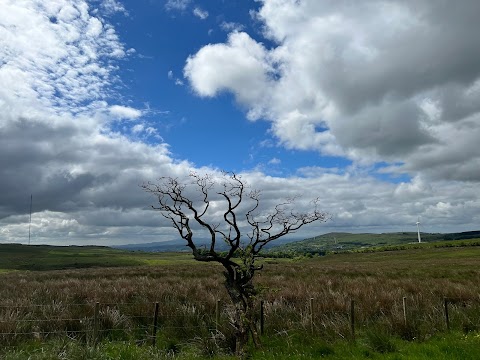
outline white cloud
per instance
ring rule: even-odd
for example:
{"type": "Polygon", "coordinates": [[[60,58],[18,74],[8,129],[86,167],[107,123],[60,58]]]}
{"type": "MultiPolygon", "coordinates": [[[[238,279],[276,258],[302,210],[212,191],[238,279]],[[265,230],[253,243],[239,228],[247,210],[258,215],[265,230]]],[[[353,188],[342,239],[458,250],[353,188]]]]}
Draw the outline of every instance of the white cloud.
{"type": "Polygon", "coordinates": [[[165,8],[168,10],[178,10],[182,11],[186,10],[186,9],[191,2],[191,0],[168,0],[165,5],[165,8]]]}
{"type": "Polygon", "coordinates": [[[226,43],[206,45],[188,58],[185,67],[185,75],[193,89],[201,96],[214,96],[223,91],[231,92],[246,109],[250,119],[262,118],[270,121],[272,131],[286,148],[315,150],[327,155],[345,156],[361,164],[380,162],[397,164],[394,169],[415,175],[419,172],[432,179],[480,181],[480,155],[476,145],[480,130],[480,38],[473,35],[480,31],[480,24],[474,15],[480,11],[480,2],[464,2],[439,6],[427,1],[390,1],[371,0],[354,3],[339,2],[264,0],[255,16],[264,26],[264,36],[276,44],[269,50],[245,33],[233,30],[226,43]]]}
{"type": "Polygon", "coordinates": [[[132,131],[135,135],[136,134],[143,132],[145,130],[145,126],[142,124],[137,124],[132,127],[132,131]]]}
{"type": "MultiPolygon", "coordinates": [[[[359,21],[365,38],[361,41],[340,27],[338,37],[330,38],[335,29],[324,25],[325,32],[318,35],[316,22],[322,22],[320,2],[265,1],[263,10],[268,35],[278,42],[276,49],[268,49],[245,33],[233,32],[225,44],[208,45],[190,57],[184,73],[199,95],[208,97],[231,90],[253,118],[267,116],[272,122],[272,129],[287,146],[318,149],[330,153],[344,153],[354,158],[400,158],[405,161],[386,165],[383,170],[421,172],[412,181],[393,185],[352,169],[302,168],[298,177],[280,178],[255,171],[241,174],[250,185],[263,191],[262,207],[272,206],[285,197],[302,194],[308,199],[319,195],[333,219],[329,224],[310,227],[297,235],[302,237],[334,230],[384,231],[393,230],[414,231],[416,218],[421,216],[424,231],[442,231],[475,229],[480,221],[480,209],[475,158],[478,135],[477,98],[479,89],[478,80],[465,85],[460,79],[450,81],[448,86],[433,85],[426,91],[403,95],[395,83],[386,86],[374,69],[370,70],[372,84],[355,72],[349,72],[371,95],[356,93],[343,84],[347,94],[336,93],[325,84],[345,76],[332,64],[305,56],[323,48],[326,57],[353,50],[360,60],[367,62],[380,55],[368,50],[375,32],[366,26],[372,22],[370,11],[364,11],[368,21],[359,21]],[[419,121],[403,120],[406,116],[420,116],[419,121]],[[363,138],[375,132],[375,143],[363,138]],[[351,44],[353,36],[357,43],[352,49],[341,41],[351,44]],[[377,99],[383,89],[391,95],[377,99]],[[397,115],[384,114],[394,108],[397,115]],[[304,25],[314,32],[307,35],[304,25]],[[413,153],[407,147],[422,149],[413,153]],[[432,181],[432,176],[447,180],[432,181]],[[409,139],[408,131],[416,133],[409,139]]],[[[137,185],[162,175],[182,178],[194,168],[193,164],[173,158],[168,145],[141,141],[145,137],[160,138],[153,124],[142,118],[148,109],[141,111],[121,102],[120,96],[112,106],[112,86],[116,81],[115,63],[127,53],[112,25],[89,10],[88,2],[80,0],[25,0],[0,3],[0,154],[0,176],[0,242],[27,242],[30,193],[33,194],[32,243],[80,244],[104,244],[177,238],[175,232],[158,214],[147,207],[156,201],[140,190],[137,185]],[[133,137],[122,135],[110,127],[112,118],[137,120],[123,124],[133,137]]],[[[406,19],[400,11],[393,20],[400,35],[406,19]]],[[[298,210],[309,209],[308,201],[299,201],[298,210]]],[[[344,69],[352,71],[352,60],[347,56],[344,69]]],[[[358,12],[353,8],[343,16],[348,19],[358,12]]],[[[173,81],[179,80],[170,72],[166,75],[173,81]]],[[[216,171],[203,167],[197,172],[216,171]]],[[[368,66],[360,64],[361,70],[368,71],[368,66]]]]}
{"type": "MultiPolygon", "coordinates": [[[[41,2],[34,0],[20,2],[0,2],[0,57],[4,59],[0,68],[0,153],[11,155],[0,157],[0,183],[4,190],[0,196],[0,241],[25,241],[25,196],[33,195],[33,242],[66,243],[109,241],[117,238],[121,241],[123,228],[130,224],[128,219],[138,219],[137,215],[142,213],[148,198],[138,190],[138,185],[148,179],[154,179],[160,171],[178,175],[187,173],[192,166],[187,162],[180,162],[171,158],[167,145],[149,145],[122,136],[108,128],[109,119],[140,119],[142,111],[121,104],[109,106],[110,86],[116,80],[114,60],[122,53],[123,47],[112,26],[96,16],[90,15],[87,2],[81,1],[60,0],[55,2],[41,2]],[[99,218],[86,216],[95,212],[99,218]]],[[[157,138],[158,134],[152,126],[145,124],[142,129],[135,127],[132,131],[157,138]]],[[[142,230],[133,226],[126,233],[132,234],[142,230]]],[[[147,212],[151,224],[158,220],[147,212]]]]}
{"type": "Polygon", "coordinates": [[[202,20],[203,20],[207,19],[209,15],[208,11],[204,10],[199,7],[195,7],[193,11],[193,13],[194,15],[202,20]]]}
{"type": "Polygon", "coordinates": [[[140,110],[129,107],[118,105],[114,105],[109,107],[109,111],[111,115],[115,118],[120,119],[127,119],[132,120],[137,119],[142,116],[142,112],[140,110]]]}
{"type": "Polygon", "coordinates": [[[239,32],[244,30],[245,26],[243,24],[232,22],[228,22],[224,21],[220,24],[220,28],[224,31],[229,32],[239,32]]]}
{"type": "Polygon", "coordinates": [[[173,80],[175,84],[175,85],[179,86],[183,86],[184,85],[183,81],[179,78],[175,77],[173,72],[171,69],[168,73],[168,79],[173,80]]]}
{"type": "Polygon", "coordinates": [[[113,54],[120,58],[124,54],[123,46],[119,41],[115,31],[109,24],[104,24],[97,18],[89,15],[87,3],[77,2],[74,6],[67,0],[50,3],[44,7],[37,7],[38,2],[32,0],[19,3],[0,3],[0,43],[4,64],[0,69],[0,81],[3,85],[0,91],[0,95],[6,104],[16,104],[20,102],[29,107],[33,106],[71,112],[90,111],[98,106],[97,102],[108,96],[107,84],[113,80],[114,67],[102,62],[113,54]],[[38,8],[38,11],[28,10],[38,8]]]}
{"type": "Polygon", "coordinates": [[[101,22],[96,18],[91,17],[88,23],[88,25],[86,31],[87,36],[92,37],[96,37],[100,36],[103,30],[103,26],[101,22]]]}
{"type": "Polygon", "coordinates": [[[122,13],[127,16],[129,15],[128,11],[125,9],[124,5],[119,2],[116,0],[103,0],[102,5],[103,9],[108,13],[106,14],[122,13]]]}
{"type": "MultiPolygon", "coordinates": [[[[270,84],[268,74],[271,68],[268,62],[266,49],[245,33],[230,33],[227,44],[206,45],[196,54],[188,58],[183,74],[188,78],[194,89],[200,96],[211,97],[224,90],[229,90],[234,92],[241,103],[248,105],[253,105],[257,99],[264,97],[270,84]]],[[[252,115],[255,109],[251,109],[252,115]]]]}

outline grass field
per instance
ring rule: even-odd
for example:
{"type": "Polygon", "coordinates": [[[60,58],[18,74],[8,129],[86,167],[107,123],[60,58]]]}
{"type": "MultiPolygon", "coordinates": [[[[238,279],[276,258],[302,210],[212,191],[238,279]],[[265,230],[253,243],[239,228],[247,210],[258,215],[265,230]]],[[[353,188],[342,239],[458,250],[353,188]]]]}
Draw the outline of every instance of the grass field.
{"type": "MultiPolygon", "coordinates": [[[[231,343],[228,321],[229,307],[219,266],[195,263],[188,254],[132,253],[102,248],[4,246],[0,247],[0,269],[15,269],[0,273],[0,341],[9,346],[0,352],[5,359],[136,359],[193,358],[214,356],[227,359],[231,343]],[[96,348],[89,346],[88,332],[95,302],[101,302],[99,344],[96,348]],[[153,305],[157,301],[160,305],[157,347],[149,347],[153,305]],[[215,332],[215,308],[218,299],[222,301],[220,333],[215,332]],[[21,332],[26,334],[9,337],[1,333],[21,332]],[[63,332],[60,337],[54,335],[54,330],[60,328],[63,332]],[[22,269],[56,269],[48,271],[27,271],[22,269]],[[70,338],[64,336],[69,328],[70,338]]],[[[290,259],[265,259],[265,268],[255,280],[261,291],[259,298],[265,301],[265,329],[263,349],[252,351],[253,359],[306,359],[315,358],[342,359],[480,359],[480,246],[436,247],[426,245],[421,248],[406,248],[402,250],[334,254],[321,257],[290,259]],[[355,300],[356,338],[352,340],[348,312],[351,299],[355,300]],[[450,309],[451,333],[446,332],[443,304],[444,297],[451,298],[450,309]],[[402,297],[406,297],[408,323],[404,323],[402,297]]]]}
{"type": "Polygon", "coordinates": [[[161,253],[131,252],[119,250],[107,247],[89,246],[57,246],[35,245],[28,246],[17,244],[0,244],[0,271],[13,270],[54,270],[99,267],[117,267],[151,265],[160,265],[173,263],[177,264],[194,263],[190,254],[186,253],[161,253]]]}

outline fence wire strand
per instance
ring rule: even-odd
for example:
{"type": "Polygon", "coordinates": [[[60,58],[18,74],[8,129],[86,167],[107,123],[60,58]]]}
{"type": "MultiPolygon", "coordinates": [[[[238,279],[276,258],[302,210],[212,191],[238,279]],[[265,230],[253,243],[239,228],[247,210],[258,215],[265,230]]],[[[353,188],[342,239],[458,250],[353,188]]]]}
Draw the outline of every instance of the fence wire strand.
{"type": "MultiPolygon", "coordinates": [[[[103,338],[114,332],[113,337],[118,336],[121,331],[126,335],[135,337],[139,340],[145,341],[152,338],[155,317],[153,313],[157,303],[159,307],[156,326],[158,331],[194,330],[203,329],[213,331],[218,326],[226,326],[227,308],[224,304],[220,308],[221,323],[215,325],[215,315],[216,302],[182,302],[174,304],[170,298],[167,304],[156,302],[99,303],[95,302],[67,304],[63,303],[20,305],[0,304],[0,347],[8,346],[9,341],[17,341],[17,337],[43,338],[59,335],[74,339],[74,336],[84,335],[90,337],[95,334],[103,338]],[[54,316],[55,312],[67,314],[68,309],[74,310],[76,316],[79,312],[77,308],[81,308],[86,317],[47,317],[50,312],[54,316]],[[38,318],[34,318],[36,312],[40,313],[38,318]],[[1,318],[2,314],[9,319],[1,318]]],[[[336,311],[323,309],[315,303],[312,308],[307,299],[304,304],[291,304],[283,299],[263,301],[264,311],[264,319],[268,319],[270,331],[294,329],[306,329],[319,330],[340,317],[343,323],[348,324],[348,308],[336,311]],[[282,320],[286,313],[293,315],[287,321],[282,320]]],[[[451,298],[448,302],[451,307],[451,315],[464,321],[476,321],[469,318],[468,311],[478,303],[480,298],[471,299],[451,298]]],[[[425,317],[414,320],[418,323],[434,322],[433,316],[430,312],[425,317]]],[[[373,319],[360,317],[358,321],[366,326],[373,319]]],[[[432,308],[442,317],[442,306],[432,308]]],[[[380,309],[379,314],[384,317],[389,316],[380,309]]],[[[399,306],[397,302],[391,306],[399,306]]]]}

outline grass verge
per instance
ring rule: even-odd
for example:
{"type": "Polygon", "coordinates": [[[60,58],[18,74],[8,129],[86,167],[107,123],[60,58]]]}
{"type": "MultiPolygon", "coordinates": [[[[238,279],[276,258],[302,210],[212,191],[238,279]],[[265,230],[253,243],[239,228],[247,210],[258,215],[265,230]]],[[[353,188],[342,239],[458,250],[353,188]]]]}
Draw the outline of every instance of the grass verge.
{"type": "MultiPolygon", "coordinates": [[[[378,334],[366,333],[355,342],[340,341],[329,343],[317,338],[298,333],[294,334],[283,333],[274,336],[264,341],[262,349],[251,349],[248,355],[249,359],[275,360],[292,359],[328,359],[333,360],[346,359],[425,360],[429,359],[444,360],[475,360],[479,358],[480,352],[480,333],[463,334],[459,333],[452,333],[434,337],[424,342],[405,341],[398,338],[388,337],[378,334]]],[[[52,341],[45,343],[28,343],[19,348],[5,349],[0,355],[3,360],[43,360],[58,359],[79,360],[83,359],[96,360],[180,359],[210,359],[227,360],[236,358],[218,349],[213,352],[206,353],[205,340],[198,340],[172,347],[162,342],[156,347],[125,342],[103,342],[94,347],[75,341],[52,341]]]]}

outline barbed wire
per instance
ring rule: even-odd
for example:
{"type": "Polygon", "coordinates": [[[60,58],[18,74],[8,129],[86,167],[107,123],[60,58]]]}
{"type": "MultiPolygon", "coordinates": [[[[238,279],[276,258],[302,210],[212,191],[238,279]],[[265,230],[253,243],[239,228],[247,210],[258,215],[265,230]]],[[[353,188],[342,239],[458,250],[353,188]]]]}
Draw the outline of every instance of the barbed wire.
{"type": "MultiPolygon", "coordinates": [[[[157,302],[160,305],[168,305],[175,304],[175,307],[203,305],[215,306],[216,300],[211,302],[205,301],[175,301],[174,299],[167,301],[164,299],[158,301],[140,302],[98,302],[99,306],[138,306],[138,307],[147,305],[154,307],[157,302]]],[[[95,307],[97,302],[93,301],[94,302],[80,303],[63,303],[63,302],[47,304],[38,304],[18,305],[0,304],[0,309],[5,308],[13,308],[17,309],[32,308],[40,308],[65,307],[83,307],[81,306],[95,307]]]]}
{"type": "MultiPolygon", "coordinates": [[[[163,307],[160,301],[154,302],[120,302],[102,303],[98,302],[78,303],[72,303],[58,302],[49,304],[10,305],[0,304],[0,324],[7,324],[11,326],[4,326],[6,332],[0,331],[0,344],[3,346],[10,341],[16,341],[15,337],[44,338],[61,334],[73,339],[77,335],[85,335],[100,334],[101,338],[110,332],[123,332],[126,336],[131,336],[136,333],[143,333],[140,340],[151,339],[155,316],[142,314],[138,314],[139,310],[152,312],[157,303],[160,305],[156,325],[158,331],[166,330],[191,329],[207,329],[212,332],[215,328],[214,321],[215,313],[195,308],[204,305],[216,305],[217,301],[207,302],[184,302],[171,307],[172,301],[163,307]],[[53,312],[76,307],[87,307],[89,310],[87,316],[80,317],[30,318],[35,315],[35,311],[20,311],[27,309],[35,310],[39,308],[44,310],[48,308],[53,312]],[[58,329],[47,330],[43,329],[24,329],[31,327],[35,324],[49,324],[58,329]],[[110,326],[116,322],[111,317],[120,316],[117,326],[110,326]],[[110,316],[108,312],[102,312],[109,309],[119,312],[110,316]],[[172,310],[180,311],[180,314],[164,313],[172,310]],[[10,315],[12,319],[2,319],[1,315],[10,315]],[[84,329],[70,330],[68,326],[79,327],[84,329]],[[11,328],[19,326],[24,328],[16,331],[11,328]],[[180,325],[171,324],[183,320],[180,325]],[[23,324],[33,324],[28,326],[21,326],[23,324]],[[99,313],[94,313],[95,307],[99,313]],[[76,324],[63,324],[68,322],[76,324]],[[107,326],[102,328],[102,323],[107,326]]],[[[284,304],[278,305],[283,299],[263,300],[265,318],[274,318],[283,311],[295,311],[301,320],[308,315],[308,311],[313,311],[309,306],[310,298],[306,298],[303,304],[284,304]]],[[[461,319],[471,321],[466,313],[460,311],[465,307],[470,308],[479,302],[480,297],[466,299],[451,297],[449,298],[442,298],[461,319]]],[[[325,319],[332,315],[342,315],[348,321],[347,304],[344,309],[334,311],[320,308],[314,302],[315,315],[311,314],[316,320],[325,319]]],[[[287,322],[290,328],[297,326],[306,329],[308,320],[302,321],[298,324],[287,322]]],[[[221,306],[219,315],[223,316],[221,322],[225,325],[226,306],[221,306]]],[[[427,322],[433,318],[430,314],[428,318],[416,319],[417,322],[427,322]]],[[[442,305],[431,307],[437,312],[442,312],[442,305]]],[[[43,316],[48,316],[48,311],[42,311],[43,316]]],[[[274,320],[274,328],[278,325],[274,320]]]]}

